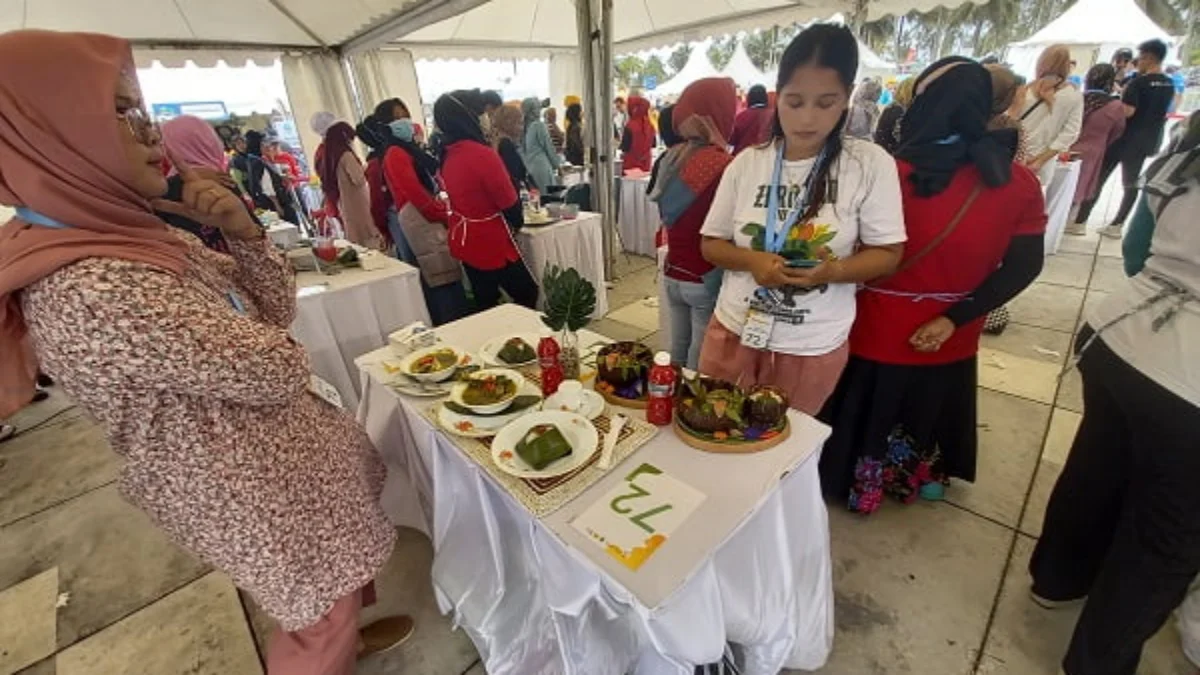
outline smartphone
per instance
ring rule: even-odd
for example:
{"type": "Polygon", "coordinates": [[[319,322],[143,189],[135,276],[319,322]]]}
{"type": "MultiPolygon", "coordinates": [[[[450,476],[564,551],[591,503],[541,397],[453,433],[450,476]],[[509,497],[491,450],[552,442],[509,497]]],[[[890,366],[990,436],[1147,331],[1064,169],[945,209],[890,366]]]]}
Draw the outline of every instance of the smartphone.
{"type": "Polygon", "coordinates": [[[786,261],[785,265],[790,268],[799,268],[803,269],[812,268],[818,266],[822,261],[818,260],[802,259],[790,259],[786,261]]]}

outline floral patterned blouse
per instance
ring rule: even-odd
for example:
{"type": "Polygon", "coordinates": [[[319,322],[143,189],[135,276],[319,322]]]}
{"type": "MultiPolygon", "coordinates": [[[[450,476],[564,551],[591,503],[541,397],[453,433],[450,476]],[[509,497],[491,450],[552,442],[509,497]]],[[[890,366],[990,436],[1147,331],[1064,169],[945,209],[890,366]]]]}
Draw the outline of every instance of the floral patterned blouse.
{"type": "Polygon", "coordinates": [[[288,335],[295,308],[295,282],[289,264],[264,241],[229,241],[230,256],[215,254],[190,235],[179,233],[189,244],[190,267],[180,277],[141,263],[95,257],[67,266],[23,291],[22,306],[43,370],[56,379],[68,394],[106,426],[110,446],[125,458],[119,483],[125,497],[148,514],[172,539],[233,579],[288,631],[314,624],[336,600],[371,581],[391,553],[396,533],[378,505],[385,469],[368,439],[351,417],[308,392],[309,366],[305,350],[288,335]]]}

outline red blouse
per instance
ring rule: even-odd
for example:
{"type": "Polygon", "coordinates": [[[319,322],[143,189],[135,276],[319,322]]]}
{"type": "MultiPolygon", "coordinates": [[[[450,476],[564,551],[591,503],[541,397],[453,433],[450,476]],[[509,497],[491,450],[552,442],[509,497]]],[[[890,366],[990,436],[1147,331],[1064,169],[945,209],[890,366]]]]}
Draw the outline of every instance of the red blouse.
{"type": "Polygon", "coordinates": [[[444,186],[450,201],[450,251],[455,258],[478,270],[496,270],[521,259],[502,212],[517,203],[518,197],[500,156],[490,147],[473,141],[460,141],[447,146],[441,173],[444,186]]]}
{"type": "Polygon", "coordinates": [[[701,193],[676,221],[673,225],[667,228],[668,250],[665,273],[667,277],[694,283],[701,283],[703,276],[714,268],[702,255],[700,230],[703,225],[712,204],[720,179],[712,182],[708,189],[701,193]]]}
{"type": "MultiPolygon", "coordinates": [[[[1011,182],[1001,187],[984,190],[952,233],[933,250],[909,268],[877,284],[868,283],[857,295],[857,317],[851,332],[850,344],[853,355],[883,363],[907,365],[947,364],[976,355],[985,316],[958,328],[937,352],[917,352],[907,341],[919,326],[945,312],[958,298],[914,298],[911,294],[970,294],[998,268],[1013,236],[1043,234],[1047,221],[1040,184],[1034,174],[1023,166],[1014,163],[1011,182]],[[873,287],[910,294],[904,296],[869,290],[873,287]]],[[[919,251],[943,231],[982,178],[972,165],[960,169],[947,189],[934,197],[917,197],[908,178],[914,169],[906,162],[898,161],[908,239],[905,245],[905,259],[919,251]]]]}
{"type": "Polygon", "coordinates": [[[392,243],[392,239],[388,225],[388,213],[393,201],[385,188],[385,182],[381,162],[376,158],[371,158],[365,164],[364,171],[368,184],[372,219],[375,226],[382,234],[385,242],[392,243]]]}
{"type": "Polygon", "coordinates": [[[417,176],[413,158],[401,148],[391,146],[385,154],[383,172],[396,209],[400,210],[410,202],[429,222],[449,223],[449,213],[446,205],[428,192],[417,176]]]}

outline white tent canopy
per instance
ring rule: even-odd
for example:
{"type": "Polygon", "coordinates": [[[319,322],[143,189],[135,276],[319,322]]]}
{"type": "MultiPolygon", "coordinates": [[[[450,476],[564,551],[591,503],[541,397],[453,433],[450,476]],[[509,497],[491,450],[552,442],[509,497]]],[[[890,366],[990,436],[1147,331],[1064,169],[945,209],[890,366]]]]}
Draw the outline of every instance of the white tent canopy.
{"type": "Polygon", "coordinates": [[[1029,38],[1010,46],[1007,59],[1019,74],[1033,77],[1037,56],[1047,47],[1054,44],[1068,45],[1076,61],[1078,72],[1084,71],[1094,63],[1107,61],[1115,50],[1122,47],[1131,48],[1146,40],[1158,38],[1170,44],[1172,40],[1167,33],[1150,19],[1134,0],[1079,0],[1076,4],[1029,38]]]}
{"type": "Polygon", "coordinates": [[[760,84],[772,88],[771,78],[766,75],[755,66],[746,52],[743,42],[739,40],[729,63],[719,72],[723,76],[732,79],[736,84],[744,89],[748,89],[755,84],[760,84]]]}
{"type": "Polygon", "coordinates": [[[657,87],[653,92],[657,96],[679,96],[688,85],[702,78],[722,76],[712,65],[707,53],[712,41],[707,40],[693,45],[687,61],[683,68],[670,79],[657,87]]]}
{"type": "Polygon", "coordinates": [[[26,28],[109,33],[139,42],[158,42],[316,47],[340,45],[406,11],[432,4],[425,0],[251,0],[0,0],[0,32],[26,28]]]}
{"type": "MultiPolygon", "coordinates": [[[[400,32],[396,42],[412,49],[419,58],[495,58],[500,47],[507,56],[530,56],[529,51],[574,50],[577,46],[574,3],[569,0],[491,0],[457,16],[407,32],[400,32]]],[[[660,47],[770,26],[823,18],[835,12],[852,12],[854,0],[829,0],[825,2],[810,2],[806,0],[660,0],[653,2],[614,1],[613,43],[619,53],[660,47]]],[[[955,7],[965,0],[869,0],[868,13],[871,18],[913,11],[925,11],[939,5],[955,7]]]]}

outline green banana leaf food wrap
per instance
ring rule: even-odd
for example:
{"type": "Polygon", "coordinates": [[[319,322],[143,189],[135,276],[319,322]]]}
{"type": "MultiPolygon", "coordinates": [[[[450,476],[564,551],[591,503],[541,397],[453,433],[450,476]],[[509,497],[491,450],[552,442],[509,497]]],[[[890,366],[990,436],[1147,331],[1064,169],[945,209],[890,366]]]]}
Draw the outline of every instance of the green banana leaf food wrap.
{"type": "Polygon", "coordinates": [[[559,429],[554,424],[540,424],[531,428],[517,444],[516,449],[517,455],[535,470],[541,470],[550,464],[572,453],[572,447],[559,429]]]}

